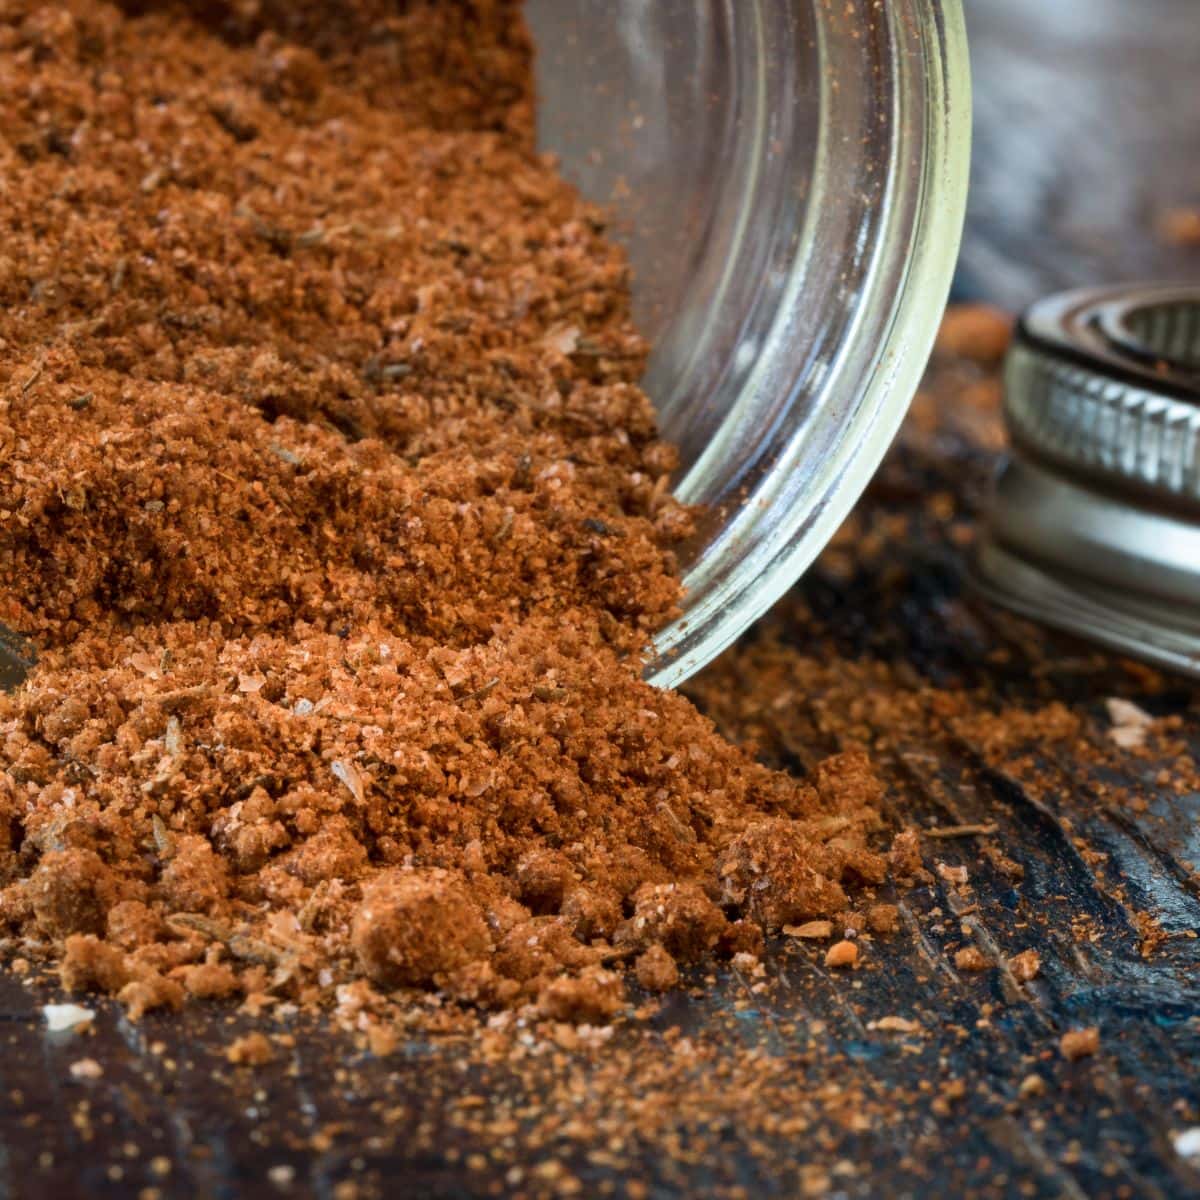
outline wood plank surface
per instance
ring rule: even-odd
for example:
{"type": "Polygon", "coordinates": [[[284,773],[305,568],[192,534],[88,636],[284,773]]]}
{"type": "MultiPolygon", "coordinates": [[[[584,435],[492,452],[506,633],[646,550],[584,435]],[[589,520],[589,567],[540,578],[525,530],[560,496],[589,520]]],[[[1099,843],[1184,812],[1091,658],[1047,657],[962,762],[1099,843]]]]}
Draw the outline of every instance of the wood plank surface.
{"type": "MultiPolygon", "coordinates": [[[[1185,1197],[1200,1193],[1200,1163],[1177,1152],[1176,1137],[1200,1123],[1200,895],[1200,793],[1176,794],[1157,783],[1165,763],[1135,756],[1114,767],[1054,746],[1039,756],[1037,787],[992,763],[985,743],[947,725],[895,725],[867,712],[861,724],[888,779],[891,816],[921,825],[995,824],[994,843],[1025,872],[1019,884],[969,837],[945,840],[940,858],[970,871],[970,903],[941,877],[901,895],[905,932],[872,944],[870,969],[835,980],[803,942],[773,945],[767,970],[777,984],[761,996],[731,967],[703,990],[672,997],[646,1027],[618,1027],[611,1043],[653,1062],[684,1037],[711,1048],[710,1075],[758,1056],[764,1082],[760,1103],[720,1105],[706,1088],[661,1097],[651,1135],[613,1135],[611,1122],[639,1110],[612,1080],[606,1053],[579,1051],[466,1067],[459,1043],[416,1042],[383,1059],[307,1018],[284,1020],[295,1049],[258,1072],[230,1068],[221,1051],[249,1021],[217,1008],[181,1020],[152,1014],[136,1025],[103,1002],[90,1035],[47,1034],[40,1007],[50,996],[0,975],[0,1195],[18,1197],[444,1197],[555,1194],[567,1178],[581,1195],[903,1196],[1185,1197]],[[1018,988],[1002,970],[966,976],[947,949],[968,938],[996,958],[1036,947],[1044,964],[1038,980],[1018,988]],[[1097,1024],[1102,1052],[1074,1063],[1056,1053],[1063,1029],[1097,1024]],[[801,1129],[770,1107],[797,1085],[808,1095],[801,1129]],[[880,1028],[879,1020],[897,1015],[920,1026],[912,1037],[880,1028]],[[99,1079],[74,1078],[70,1066],[88,1057],[102,1065],[99,1079]],[[546,1122],[545,1096],[570,1095],[560,1121],[546,1122]],[[1147,912],[1165,936],[1145,958],[1147,912]],[[1021,1083],[1036,1072],[1046,1092],[1021,1098],[1021,1083]],[[1110,799],[1133,792],[1142,811],[1110,799]],[[481,1136],[503,1118],[508,1134],[481,1136]]],[[[1200,695],[1186,683],[1169,681],[976,604],[966,584],[971,534],[999,444],[994,414],[946,401],[921,408],[859,512],[861,528],[884,532],[884,550],[866,567],[828,556],[748,640],[694,689],[731,734],[754,733],[766,759],[799,772],[844,741],[841,714],[869,667],[903,674],[916,706],[931,690],[969,696],[979,712],[1064,705],[1094,744],[1105,741],[1104,697],[1119,696],[1180,720],[1178,738],[1200,753],[1200,695]],[[806,674],[781,708],[739,697],[738,679],[774,660],[789,643],[827,664],[823,684],[806,674]],[[929,512],[931,495],[947,496],[943,518],[929,512]]],[[[1077,96],[1057,117],[1041,98],[1048,72],[1085,70],[1084,59],[1058,60],[1058,48],[1078,44],[1079,23],[1139,14],[1139,33],[1170,55],[1194,29],[1195,0],[969,1],[978,30],[982,168],[964,275],[968,289],[1022,302],[1048,285],[1158,266],[1140,231],[1128,256],[1086,250],[1092,231],[1143,220],[1149,188],[1183,199],[1191,162],[1166,163],[1171,179],[1127,178],[1126,152],[1099,148],[1088,192],[1113,185],[1096,221],[1063,159],[1080,120],[1101,136],[1108,109],[1077,96]],[[1067,15],[1044,37],[1029,23],[1052,8],[1067,15]]]]}
{"type": "MultiPolygon", "coordinates": [[[[806,943],[776,944],[767,967],[777,986],[757,996],[736,969],[723,969],[713,987],[672,998],[646,1027],[618,1026],[611,1044],[654,1063],[682,1036],[704,1045],[743,1082],[750,1053],[764,1082],[758,1101],[725,1108],[707,1087],[673,1094],[642,1139],[633,1100],[611,1076],[611,1051],[565,1053],[465,1067],[459,1043],[414,1042],[386,1059],[367,1054],[348,1037],[295,1017],[277,1026],[296,1034],[294,1051],[253,1073],[228,1066],[221,1052],[247,1020],[218,1010],[181,1019],[151,1015],[136,1025],[105,1003],[90,1036],[47,1035],[35,992],[0,976],[0,1190],[14,1196],[248,1196],[465,1196],[562,1194],[539,1171],[552,1161],[585,1194],[795,1196],[823,1181],[843,1196],[1188,1196],[1200,1188],[1200,1165],[1176,1152],[1174,1138],[1200,1122],[1200,896],[1193,864],[1200,861],[1200,794],[1173,795],[1155,784],[1163,763],[1131,755],[1120,770],[1053,748],[1041,756],[1037,789],[989,763],[988,746],[948,724],[925,730],[867,714],[861,721],[888,782],[891,816],[919,825],[995,824],[994,844],[1024,869],[1019,884],[966,836],[938,844],[944,863],[969,869],[970,900],[940,877],[900,895],[906,930],[870,945],[870,969],[836,980],[806,943]],[[1038,980],[1019,987],[1000,969],[973,976],[956,969],[950,949],[967,938],[997,960],[1034,947],[1044,963],[1038,980]],[[1063,1029],[1097,1024],[1102,1052],[1072,1064],[1056,1052],[1063,1029]],[[771,1110],[802,1088],[804,1132],[793,1130],[771,1110]],[[1148,959],[1138,913],[1153,913],[1165,937],[1148,959]],[[99,1080],[74,1080],[69,1067],[85,1056],[103,1065],[99,1080]],[[1144,812],[1104,800],[1125,788],[1145,798],[1144,812]],[[1032,1072],[1045,1080],[1045,1095],[1021,1099],[1020,1086],[1032,1072]],[[900,1036],[877,1023],[898,1015],[921,1032],[900,1036]],[[613,1152],[607,1121],[634,1123],[613,1152]],[[502,1117],[512,1122],[506,1138],[478,1132],[502,1117]],[[574,1097],[547,1120],[546,1096],[574,1097]]],[[[954,402],[958,383],[941,403],[925,400],[858,515],[859,534],[889,530],[882,554],[849,572],[835,550],[753,636],[696,684],[723,726],[756,736],[766,759],[797,771],[842,744],[842,719],[864,669],[902,672],[901,697],[941,693],[970,697],[966,712],[1063,704],[1098,745],[1105,739],[1104,696],[1117,695],[1181,719],[1180,735],[1200,750],[1200,707],[1195,690],[975,605],[965,587],[964,529],[971,529],[994,457],[995,414],[954,402]],[[827,666],[823,684],[807,672],[784,704],[738,692],[738,679],[777,660],[790,643],[827,666]]]]}

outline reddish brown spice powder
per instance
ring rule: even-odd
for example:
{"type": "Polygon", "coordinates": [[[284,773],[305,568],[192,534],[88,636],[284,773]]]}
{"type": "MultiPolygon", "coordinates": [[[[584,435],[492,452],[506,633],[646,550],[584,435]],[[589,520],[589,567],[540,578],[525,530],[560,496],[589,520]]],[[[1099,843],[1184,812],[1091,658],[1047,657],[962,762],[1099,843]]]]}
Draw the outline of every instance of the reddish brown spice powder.
{"type": "MultiPolygon", "coordinates": [[[[680,602],[673,548],[692,521],[666,490],[675,460],[637,383],[646,350],[629,317],[629,271],[604,222],[533,149],[530,44],[514,0],[431,3],[99,4],[9,3],[0,14],[0,300],[0,618],[39,647],[29,682],[0,702],[0,913],[7,955],[57,964],[66,987],[118,993],[134,1014],[185,1000],[264,994],[310,1003],[431,990],[480,1007],[531,1004],[553,1020],[606,1021],[625,1004],[626,972],[652,991],[676,986],[680,966],[762,951],[762,931],[840,914],[886,878],[890,860],[872,851],[881,788],[863,754],[826,760],[805,783],[765,769],[721,738],[687,701],[641,682],[641,650],[680,602]]],[[[901,844],[890,859],[897,875],[921,871],[919,854],[901,844]]]]}

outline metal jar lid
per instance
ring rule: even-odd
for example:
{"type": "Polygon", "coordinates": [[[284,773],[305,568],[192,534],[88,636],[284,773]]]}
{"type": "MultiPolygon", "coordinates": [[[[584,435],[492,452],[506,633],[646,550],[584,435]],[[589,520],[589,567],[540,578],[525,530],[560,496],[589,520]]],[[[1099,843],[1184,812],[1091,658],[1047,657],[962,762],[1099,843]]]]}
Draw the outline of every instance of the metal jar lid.
{"type": "Polygon", "coordinates": [[[1022,614],[1168,668],[1200,677],[1200,289],[1150,285],[1078,291],[1040,301],[1021,319],[1005,370],[1005,413],[1014,452],[997,479],[976,567],[977,582],[988,597],[1022,614]]]}

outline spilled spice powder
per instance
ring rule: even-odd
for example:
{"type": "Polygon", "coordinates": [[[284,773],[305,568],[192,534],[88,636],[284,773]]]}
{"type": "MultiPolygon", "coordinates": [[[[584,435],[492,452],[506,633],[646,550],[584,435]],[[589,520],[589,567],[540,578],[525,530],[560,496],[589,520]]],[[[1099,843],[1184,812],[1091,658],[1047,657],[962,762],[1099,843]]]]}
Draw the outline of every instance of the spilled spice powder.
{"type": "Polygon", "coordinates": [[[383,993],[416,1000],[431,991],[483,1008],[529,1005],[556,1021],[606,1022],[625,1005],[627,977],[654,991],[676,987],[681,966],[762,953],[763,931],[838,916],[893,874],[922,871],[915,846],[879,854],[881,784],[855,748],[818,764],[804,782],[756,765],[683,699],[641,682],[641,651],[681,599],[674,552],[693,519],[667,492],[675,460],[637,383],[647,351],[629,316],[629,271],[604,222],[534,150],[530,44],[516,3],[103,4],[8,4],[0,15],[1,190],[0,425],[0,619],[36,644],[40,660],[26,684],[0,702],[0,911],[6,956],[57,964],[66,987],[116,993],[133,1013],[229,995],[370,1008],[383,993]]]}

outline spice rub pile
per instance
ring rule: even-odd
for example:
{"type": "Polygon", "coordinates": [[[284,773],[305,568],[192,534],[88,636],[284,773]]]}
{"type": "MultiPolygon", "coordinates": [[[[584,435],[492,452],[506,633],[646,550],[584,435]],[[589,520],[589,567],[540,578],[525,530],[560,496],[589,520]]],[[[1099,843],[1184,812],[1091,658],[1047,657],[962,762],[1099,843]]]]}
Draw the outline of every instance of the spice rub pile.
{"type": "MultiPolygon", "coordinates": [[[[38,647],[30,680],[0,702],[0,918],[6,958],[57,964],[64,985],[118,993],[134,1013],[196,997],[263,995],[322,1004],[346,986],[407,996],[433,991],[482,1007],[533,1004],[555,1019],[606,1020],[624,1005],[627,975],[655,991],[676,985],[680,965],[762,951],[763,931],[868,906],[890,863],[874,850],[881,785],[855,750],[817,764],[804,782],[766,769],[720,737],[686,700],[641,682],[641,650],[680,602],[674,552],[692,518],[667,492],[674,459],[637,384],[646,350],[629,317],[629,271],[603,220],[533,149],[531,46],[516,2],[100,5],[9,3],[0,12],[0,573],[0,620],[38,647]]],[[[897,872],[920,870],[903,842],[894,857],[897,872]]]]}

